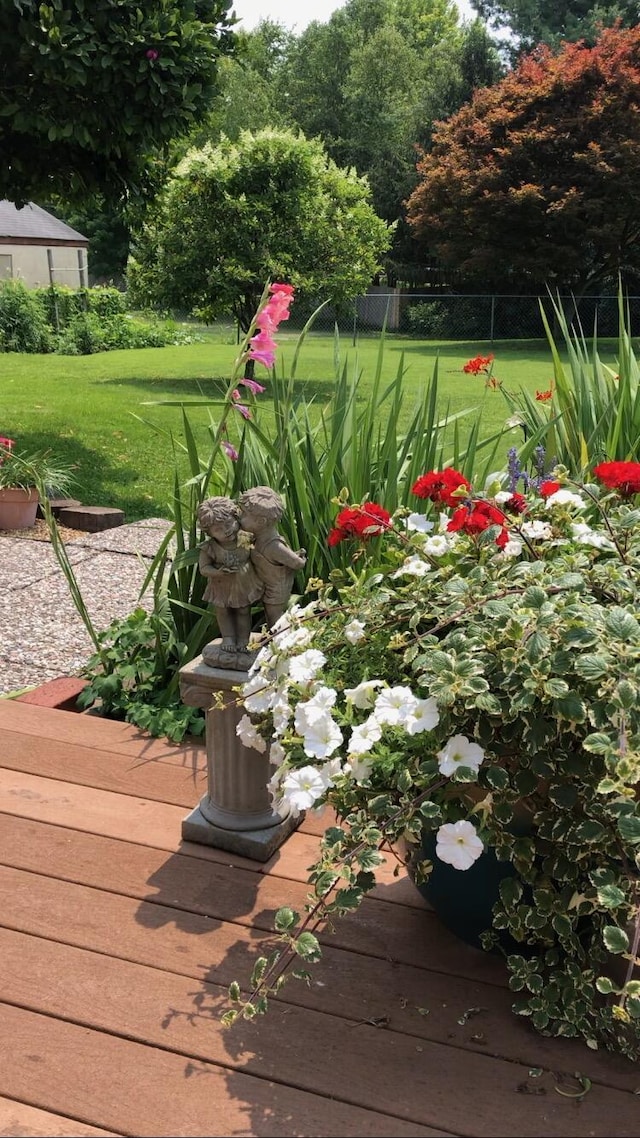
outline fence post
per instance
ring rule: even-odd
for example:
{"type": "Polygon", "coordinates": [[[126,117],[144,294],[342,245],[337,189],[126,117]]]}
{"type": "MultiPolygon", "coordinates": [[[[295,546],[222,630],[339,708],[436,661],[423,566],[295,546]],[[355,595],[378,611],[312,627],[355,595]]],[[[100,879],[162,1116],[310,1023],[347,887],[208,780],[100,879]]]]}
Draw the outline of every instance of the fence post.
{"type": "Polygon", "coordinates": [[[490,329],[490,347],[493,348],[494,337],[495,321],[495,302],[496,298],[494,294],[491,294],[490,329]]]}
{"type": "Polygon", "coordinates": [[[51,248],[47,248],[47,257],[49,277],[50,287],[53,304],[54,319],[57,333],[60,333],[60,324],[57,299],[55,288],[54,277],[53,257],[51,248]]]}
{"type": "Polygon", "coordinates": [[[355,349],[357,341],[357,302],[358,301],[354,300],[353,317],[353,341],[352,345],[355,349]]]}

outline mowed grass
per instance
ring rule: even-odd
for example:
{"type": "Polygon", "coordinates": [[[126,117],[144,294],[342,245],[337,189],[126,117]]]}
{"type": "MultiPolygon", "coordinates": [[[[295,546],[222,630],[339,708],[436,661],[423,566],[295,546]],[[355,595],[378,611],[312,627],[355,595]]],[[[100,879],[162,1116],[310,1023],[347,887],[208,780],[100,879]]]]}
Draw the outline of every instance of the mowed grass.
{"type": "MultiPolygon", "coordinates": [[[[119,351],[81,357],[5,354],[0,357],[0,433],[15,439],[19,450],[51,449],[58,458],[73,465],[76,479],[75,495],[86,504],[115,506],[124,510],[128,522],[151,516],[168,516],[175,468],[172,441],[182,439],[180,407],[144,405],[155,400],[221,399],[238,349],[231,330],[210,334],[201,342],[176,347],[119,351]]],[[[424,384],[432,375],[437,360],[439,403],[442,415],[472,409],[458,424],[462,438],[479,415],[483,437],[501,430],[510,411],[500,389],[486,388],[485,377],[466,375],[461,368],[470,357],[495,353],[493,375],[508,391],[548,389],[553,373],[550,350],[545,341],[501,341],[492,346],[482,342],[429,342],[388,335],[384,349],[383,378],[393,380],[403,355],[404,419],[408,422],[424,384]]],[[[304,342],[298,363],[296,389],[319,410],[330,399],[334,382],[336,344],[332,335],[310,334],[304,342]]],[[[378,336],[360,338],[355,348],[347,336],[338,342],[338,356],[350,375],[359,375],[358,400],[365,401],[371,388],[379,347],[378,336]]],[[[202,454],[206,457],[209,437],[206,425],[219,414],[219,407],[193,406],[188,413],[202,454]]],[[[262,429],[268,431],[272,420],[268,373],[256,364],[256,375],[268,388],[256,401],[254,412],[262,429]]],[[[278,372],[288,376],[298,335],[286,331],[279,335],[278,372]]],[[[511,429],[501,443],[501,456],[522,438],[520,431],[511,429]]],[[[615,364],[615,343],[600,345],[604,362],[615,364]]]]}

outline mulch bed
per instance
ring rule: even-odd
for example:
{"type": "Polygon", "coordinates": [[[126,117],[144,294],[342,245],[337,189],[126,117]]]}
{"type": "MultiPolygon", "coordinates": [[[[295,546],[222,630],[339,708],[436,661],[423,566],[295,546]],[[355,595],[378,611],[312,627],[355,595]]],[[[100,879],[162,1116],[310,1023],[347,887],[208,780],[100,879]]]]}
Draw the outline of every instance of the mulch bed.
{"type": "MultiPolygon", "coordinates": [[[[38,541],[42,541],[46,542],[50,541],[48,529],[44,519],[37,518],[34,526],[23,529],[13,530],[0,530],[0,540],[2,537],[23,538],[38,541]]],[[[62,539],[65,543],[74,541],[87,536],[85,531],[73,529],[62,525],[58,522],[58,531],[62,539]]]]}

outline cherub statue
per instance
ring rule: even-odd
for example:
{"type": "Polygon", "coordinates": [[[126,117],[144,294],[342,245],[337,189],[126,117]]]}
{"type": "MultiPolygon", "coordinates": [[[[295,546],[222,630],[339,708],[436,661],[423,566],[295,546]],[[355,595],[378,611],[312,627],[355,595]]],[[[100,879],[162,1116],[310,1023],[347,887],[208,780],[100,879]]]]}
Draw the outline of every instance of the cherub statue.
{"type": "Polygon", "coordinates": [[[251,604],[262,597],[264,586],[251,561],[251,539],[246,531],[240,531],[240,508],[234,501],[226,497],[212,497],[202,502],[198,508],[198,520],[201,527],[210,537],[200,546],[199,570],[208,579],[203,599],[213,605],[222,639],[205,646],[203,657],[208,664],[244,669],[253,659],[247,650],[251,631],[251,604]]]}
{"type": "Polygon", "coordinates": [[[284,505],[279,495],[271,487],[257,486],[244,492],[239,499],[241,528],[254,536],[250,555],[253,566],[263,585],[262,603],[264,607],[267,625],[271,628],[285,611],[292,589],[295,572],[306,564],[306,552],[303,548],[294,553],[278,532],[277,524],[284,512],[284,505]]]}

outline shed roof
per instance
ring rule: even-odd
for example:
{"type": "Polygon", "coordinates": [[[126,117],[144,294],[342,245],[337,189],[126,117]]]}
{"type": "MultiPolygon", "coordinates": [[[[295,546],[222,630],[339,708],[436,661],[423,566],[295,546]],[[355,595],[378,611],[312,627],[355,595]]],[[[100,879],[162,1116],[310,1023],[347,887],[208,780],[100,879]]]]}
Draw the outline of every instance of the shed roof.
{"type": "Polygon", "coordinates": [[[32,240],[34,244],[42,244],[49,240],[88,244],[88,238],[61,221],[45,210],[31,202],[19,209],[10,201],[0,199],[0,240],[9,240],[13,238],[32,240]]]}

